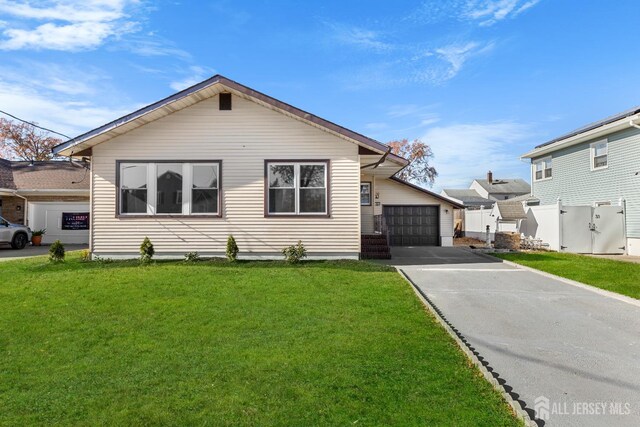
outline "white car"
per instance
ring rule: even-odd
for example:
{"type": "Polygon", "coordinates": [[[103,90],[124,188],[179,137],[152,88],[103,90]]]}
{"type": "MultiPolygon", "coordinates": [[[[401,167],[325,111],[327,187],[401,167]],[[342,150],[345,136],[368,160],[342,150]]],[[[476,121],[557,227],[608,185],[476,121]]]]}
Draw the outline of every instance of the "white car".
{"type": "Polygon", "coordinates": [[[30,228],[23,225],[11,223],[0,216],[0,244],[8,243],[15,249],[22,249],[28,245],[32,237],[32,232],[30,228]]]}

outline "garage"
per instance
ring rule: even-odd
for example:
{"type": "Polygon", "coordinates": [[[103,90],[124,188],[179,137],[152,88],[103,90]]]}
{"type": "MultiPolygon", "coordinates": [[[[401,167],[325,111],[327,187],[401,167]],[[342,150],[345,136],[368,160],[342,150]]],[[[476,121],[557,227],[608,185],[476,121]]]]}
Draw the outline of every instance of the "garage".
{"type": "Polygon", "coordinates": [[[439,206],[435,205],[386,205],[382,208],[388,229],[390,246],[440,246],[440,235],[439,206]]]}
{"type": "Polygon", "coordinates": [[[88,244],[89,240],[89,203],[65,202],[30,202],[28,205],[28,211],[29,225],[32,230],[46,229],[46,233],[43,237],[42,243],[46,244],[50,244],[57,240],[67,244],[88,244]]]}

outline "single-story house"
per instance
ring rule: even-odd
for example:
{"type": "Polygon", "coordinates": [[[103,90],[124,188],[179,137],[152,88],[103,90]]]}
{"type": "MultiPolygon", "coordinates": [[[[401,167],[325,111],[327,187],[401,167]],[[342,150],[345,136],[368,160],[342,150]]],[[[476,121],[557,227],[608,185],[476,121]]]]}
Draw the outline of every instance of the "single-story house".
{"type": "Polygon", "coordinates": [[[302,240],[311,258],[358,258],[365,245],[374,242],[361,236],[383,235],[390,245],[453,245],[453,210],[462,206],[453,201],[394,177],[409,161],[391,153],[386,145],[216,74],[211,78],[72,139],[54,148],[56,155],[90,158],[91,226],[90,248],[94,256],[119,258],[136,257],[142,240],[147,236],[152,240],[158,257],[182,257],[186,252],[196,251],[205,256],[223,256],[228,235],[234,235],[243,258],[281,258],[281,249],[302,240]]]}
{"type": "Polygon", "coordinates": [[[559,214],[548,221],[532,218],[528,222],[535,223],[535,233],[547,233],[543,238],[554,249],[572,252],[597,253],[626,253],[632,255],[640,255],[640,107],[636,107],[572,131],[537,146],[521,158],[531,160],[532,197],[539,200],[540,207],[529,209],[553,212],[556,205],[559,214]]]}
{"type": "Polygon", "coordinates": [[[505,200],[531,193],[531,186],[524,180],[519,178],[499,179],[494,179],[493,174],[490,170],[487,174],[486,179],[476,179],[470,184],[470,189],[474,190],[483,198],[495,200],[505,200]]]}
{"type": "Polygon", "coordinates": [[[0,158],[0,215],[10,222],[28,225],[32,230],[47,229],[43,239],[43,243],[51,243],[58,239],[65,243],[87,244],[89,240],[88,218],[90,194],[90,175],[88,170],[81,165],[65,161],[11,161],[0,158]],[[80,222],[80,217],[88,219],[80,222]]]}

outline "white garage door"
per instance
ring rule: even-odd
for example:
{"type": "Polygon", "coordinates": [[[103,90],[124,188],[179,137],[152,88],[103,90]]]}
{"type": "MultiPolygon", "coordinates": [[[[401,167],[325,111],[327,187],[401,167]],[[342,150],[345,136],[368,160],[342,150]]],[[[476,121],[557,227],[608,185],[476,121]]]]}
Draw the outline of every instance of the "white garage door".
{"type": "Polygon", "coordinates": [[[45,244],[53,243],[56,239],[68,244],[88,244],[89,240],[89,203],[55,202],[42,202],[40,203],[29,203],[28,209],[29,225],[32,230],[46,229],[46,233],[41,241],[45,244]]]}

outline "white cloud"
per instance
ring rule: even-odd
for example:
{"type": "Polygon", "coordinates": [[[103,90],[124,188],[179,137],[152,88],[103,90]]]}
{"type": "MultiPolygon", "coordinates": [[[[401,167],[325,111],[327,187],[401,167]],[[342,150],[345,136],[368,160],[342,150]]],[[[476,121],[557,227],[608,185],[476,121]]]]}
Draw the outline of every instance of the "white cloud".
{"type": "Polygon", "coordinates": [[[536,5],[541,0],[530,0],[526,1],[520,0],[472,0],[467,3],[467,8],[462,12],[462,17],[474,20],[479,20],[481,26],[489,26],[494,24],[507,18],[514,17],[536,5]]]}
{"type": "Polygon", "coordinates": [[[179,80],[173,81],[169,84],[171,88],[176,91],[180,91],[198,83],[215,74],[215,70],[207,67],[195,66],[191,66],[188,70],[188,74],[179,80]]]}
{"type": "Polygon", "coordinates": [[[378,32],[355,26],[351,26],[343,24],[333,23],[325,23],[333,31],[333,39],[344,45],[349,45],[376,52],[387,52],[393,50],[395,46],[390,43],[380,40],[381,36],[378,32]]]}
{"type": "Polygon", "coordinates": [[[11,22],[4,25],[2,32],[3,37],[0,41],[0,49],[7,50],[32,49],[37,50],[46,49],[64,51],[73,51],[93,49],[103,44],[108,38],[117,37],[137,30],[138,23],[128,19],[127,8],[138,3],[138,0],[60,0],[48,2],[43,7],[34,7],[28,2],[9,2],[5,0],[0,0],[0,13],[14,17],[11,22]]]}
{"type": "Polygon", "coordinates": [[[528,149],[527,141],[531,136],[531,126],[511,121],[499,121],[488,123],[456,124],[445,126],[439,126],[428,129],[420,139],[430,145],[434,153],[433,164],[436,168],[439,175],[435,183],[438,191],[442,188],[467,188],[473,179],[484,176],[488,170],[492,170],[495,176],[502,178],[528,178],[528,166],[519,160],[519,155],[528,149]]]}

